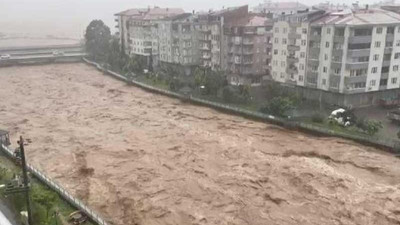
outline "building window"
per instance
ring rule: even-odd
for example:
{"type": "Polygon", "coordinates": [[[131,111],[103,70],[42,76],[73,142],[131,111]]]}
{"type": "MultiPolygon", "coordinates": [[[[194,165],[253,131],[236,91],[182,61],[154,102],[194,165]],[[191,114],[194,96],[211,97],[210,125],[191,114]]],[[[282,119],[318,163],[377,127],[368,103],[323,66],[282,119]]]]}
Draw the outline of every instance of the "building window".
{"type": "Polygon", "coordinates": [[[277,26],[275,29],[275,33],[279,33],[279,28],[277,26]]]}
{"type": "Polygon", "coordinates": [[[326,79],[322,79],[322,85],[324,85],[325,87],[326,83],[326,79]]]}
{"type": "Polygon", "coordinates": [[[371,73],[374,73],[372,74],[377,73],[377,67],[373,67],[371,70],[371,73]]]}
{"type": "Polygon", "coordinates": [[[326,73],[327,73],[327,67],[324,66],[323,68],[323,72],[326,73]]]}
{"type": "Polygon", "coordinates": [[[305,52],[300,52],[300,58],[305,58],[305,52]]]}
{"type": "Polygon", "coordinates": [[[325,54],[324,57],[325,60],[328,60],[328,54],[325,54]]]}
{"type": "Polygon", "coordinates": [[[396,84],[397,82],[397,78],[393,78],[391,79],[392,83],[392,84],[396,84]]]}
{"type": "Polygon", "coordinates": [[[287,44],[287,39],[285,38],[282,39],[282,44],[287,44]]]}
{"type": "Polygon", "coordinates": [[[400,40],[396,40],[396,46],[400,46],[400,40]]]}
{"type": "Polygon", "coordinates": [[[375,43],[375,47],[378,48],[381,46],[381,42],[377,41],[375,43]]]}
{"type": "Polygon", "coordinates": [[[327,34],[330,34],[331,32],[331,28],[327,28],[327,34]]]}
{"type": "Polygon", "coordinates": [[[278,38],[274,38],[274,43],[277,44],[279,43],[279,39],[278,38]]]}
{"type": "Polygon", "coordinates": [[[374,54],[373,59],[374,61],[378,61],[379,59],[379,54],[374,54]]]}
{"type": "Polygon", "coordinates": [[[400,58],[400,53],[395,53],[394,58],[395,59],[396,59],[400,58]]]}
{"type": "Polygon", "coordinates": [[[302,31],[303,34],[307,34],[307,28],[303,28],[302,31]]]}
{"type": "Polygon", "coordinates": [[[281,61],[281,67],[286,67],[286,62],[285,61],[281,61]]]}
{"type": "Polygon", "coordinates": [[[370,82],[370,86],[374,87],[376,84],[376,80],[371,80],[370,82]]]}
{"type": "Polygon", "coordinates": [[[286,56],[286,50],[282,50],[282,55],[285,56],[286,56]]]}
{"type": "Polygon", "coordinates": [[[299,66],[300,70],[304,70],[305,68],[304,64],[299,64],[299,66]]]}
{"type": "Polygon", "coordinates": [[[366,83],[364,82],[358,82],[360,83],[355,83],[354,86],[354,88],[365,88],[366,87],[366,83]]]}
{"type": "Polygon", "coordinates": [[[298,80],[302,82],[304,79],[302,75],[299,75],[298,79],[300,79],[298,80]]]}
{"type": "Polygon", "coordinates": [[[285,76],[285,75],[282,71],[280,74],[281,79],[282,78],[286,77],[285,76]]]}
{"type": "Polygon", "coordinates": [[[335,69],[334,70],[334,74],[340,75],[341,69],[337,68],[335,69]]]}
{"type": "Polygon", "coordinates": [[[301,40],[301,45],[304,46],[306,45],[306,40],[301,40]]]}
{"type": "Polygon", "coordinates": [[[330,43],[328,42],[326,42],[326,48],[329,48],[330,43]]]}
{"type": "Polygon", "coordinates": [[[381,34],[383,29],[381,28],[383,27],[378,27],[377,29],[376,27],[376,32],[377,34],[381,34]]]}
{"type": "Polygon", "coordinates": [[[398,65],[394,65],[393,67],[393,71],[398,71],[399,67],[398,65]]]}
{"type": "Polygon", "coordinates": [[[274,49],[274,55],[277,55],[278,54],[278,50],[276,49],[274,49]]]}

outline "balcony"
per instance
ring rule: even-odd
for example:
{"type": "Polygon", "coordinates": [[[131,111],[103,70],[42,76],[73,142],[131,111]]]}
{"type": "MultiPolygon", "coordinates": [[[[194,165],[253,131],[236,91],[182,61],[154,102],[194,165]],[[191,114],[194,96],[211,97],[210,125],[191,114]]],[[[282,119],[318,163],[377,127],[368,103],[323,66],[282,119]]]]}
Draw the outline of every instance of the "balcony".
{"type": "Polygon", "coordinates": [[[341,69],[342,67],[342,62],[332,61],[331,64],[331,69],[341,69]]]}
{"type": "Polygon", "coordinates": [[[382,63],[382,67],[386,67],[390,66],[391,62],[390,60],[384,60],[382,63]]]}
{"type": "Polygon", "coordinates": [[[289,66],[286,70],[287,73],[290,74],[297,74],[298,72],[298,70],[296,66],[289,66]]]}
{"type": "Polygon", "coordinates": [[[367,69],[369,64],[369,62],[347,62],[346,65],[346,69],[367,69]]]}
{"type": "Polygon", "coordinates": [[[311,41],[315,41],[320,42],[321,40],[321,35],[310,35],[309,41],[310,40],[311,41]]]}
{"type": "Polygon", "coordinates": [[[300,46],[294,45],[288,45],[287,48],[289,51],[299,51],[300,50],[300,46]]]}
{"type": "Polygon", "coordinates": [[[355,36],[349,37],[349,43],[352,44],[360,44],[371,43],[372,39],[372,36],[368,35],[370,36],[355,36]]]}
{"type": "Polygon", "coordinates": [[[289,33],[288,36],[289,39],[301,39],[301,34],[295,33],[289,33]]]}
{"type": "Polygon", "coordinates": [[[211,59],[211,55],[202,55],[202,59],[211,59]]]}
{"type": "Polygon", "coordinates": [[[386,37],[386,42],[393,42],[394,38],[394,34],[387,34],[386,37]]]}
{"type": "Polygon", "coordinates": [[[245,39],[244,41],[243,39],[243,44],[246,45],[252,45],[255,43],[251,40],[249,40],[245,39]]]}
{"type": "Polygon", "coordinates": [[[333,38],[333,42],[340,43],[344,43],[344,36],[334,36],[333,38]]]}
{"type": "Polygon", "coordinates": [[[310,48],[309,53],[311,58],[319,58],[320,50],[319,48],[310,48]]]}
{"type": "Polygon", "coordinates": [[[249,50],[245,50],[244,52],[243,50],[243,55],[253,55],[254,53],[254,52],[249,50]]]}
{"type": "Polygon", "coordinates": [[[331,83],[340,83],[341,77],[341,76],[337,74],[331,73],[329,77],[330,84],[331,83]]]}
{"type": "Polygon", "coordinates": [[[314,66],[318,67],[319,65],[319,59],[309,59],[308,62],[308,66],[310,67],[314,67],[312,66],[316,67],[314,66]]]}
{"type": "Polygon", "coordinates": [[[357,49],[353,50],[348,50],[348,57],[357,57],[370,56],[370,49],[357,49]]]}
{"type": "Polygon", "coordinates": [[[200,47],[200,50],[206,51],[210,51],[212,49],[208,46],[204,45],[200,47]]]}
{"type": "Polygon", "coordinates": [[[293,55],[288,55],[287,57],[287,61],[290,63],[295,63],[299,62],[299,59],[293,55]]]}
{"type": "Polygon", "coordinates": [[[343,56],[343,50],[341,49],[333,49],[332,54],[333,58],[334,57],[342,58],[343,56]]]}
{"type": "Polygon", "coordinates": [[[385,47],[384,52],[384,54],[391,54],[393,49],[393,47],[385,47]]]}
{"type": "Polygon", "coordinates": [[[380,79],[388,79],[389,75],[388,72],[383,72],[382,74],[381,72],[381,76],[380,79]]]}
{"type": "Polygon", "coordinates": [[[367,76],[354,76],[352,77],[344,77],[344,81],[345,85],[350,84],[364,82],[368,81],[367,80],[367,76]]]}

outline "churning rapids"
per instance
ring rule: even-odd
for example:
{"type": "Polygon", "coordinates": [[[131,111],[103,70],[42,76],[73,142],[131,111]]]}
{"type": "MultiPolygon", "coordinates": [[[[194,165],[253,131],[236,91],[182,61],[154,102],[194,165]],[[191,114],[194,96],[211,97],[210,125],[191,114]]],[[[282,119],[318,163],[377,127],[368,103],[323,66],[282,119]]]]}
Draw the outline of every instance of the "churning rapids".
{"type": "Polygon", "coordinates": [[[33,141],[27,148],[29,162],[41,169],[116,225],[210,224],[214,225],[317,224],[375,225],[400,224],[400,160],[387,153],[349,141],[337,138],[323,138],[284,129],[280,127],[226,114],[207,108],[183,103],[178,100],[147,92],[104,75],[92,67],[79,64],[64,64],[0,68],[0,128],[10,130],[14,147],[20,133],[33,141]]]}

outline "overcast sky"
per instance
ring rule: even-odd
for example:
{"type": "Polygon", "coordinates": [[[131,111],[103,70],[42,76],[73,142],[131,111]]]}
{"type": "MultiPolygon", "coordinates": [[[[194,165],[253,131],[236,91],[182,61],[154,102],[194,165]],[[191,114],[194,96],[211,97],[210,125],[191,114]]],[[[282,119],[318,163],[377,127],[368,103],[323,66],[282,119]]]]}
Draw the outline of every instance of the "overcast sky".
{"type": "MultiPolygon", "coordinates": [[[[68,37],[82,37],[85,28],[92,19],[101,19],[109,26],[113,28],[115,25],[113,14],[120,11],[130,8],[154,6],[167,7],[179,7],[188,11],[197,10],[219,9],[224,6],[228,7],[248,4],[252,7],[264,1],[262,0],[0,0],[0,32],[5,33],[20,33],[31,35],[38,35],[42,36],[49,35],[54,35],[68,37]]],[[[310,6],[319,2],[315,0],[300,0],[300,2],[310,6]]],[[[337,0],[332,0],[331,3],[351,3],[351,1],[337,0]]],[[[365,4],[375,2],[374,0],[361,0],[360,3],[365,4]]]]}

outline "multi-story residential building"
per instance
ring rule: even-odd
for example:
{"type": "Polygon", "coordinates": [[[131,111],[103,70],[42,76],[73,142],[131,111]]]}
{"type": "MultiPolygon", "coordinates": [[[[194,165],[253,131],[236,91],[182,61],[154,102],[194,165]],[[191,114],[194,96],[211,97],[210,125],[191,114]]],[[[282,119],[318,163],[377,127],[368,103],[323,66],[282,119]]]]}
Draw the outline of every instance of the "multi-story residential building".
{"type": "Polygon", "coordinates": [[[272,45],[271,41],[272,37],[272,22],[265,17],[261,17],[256,15],[249,15],[239,20],[227,30],[224,33],[229,37],[228,42],[228,66],[227,70],[229,75],[230,83],[234,85],[244,84],[255,85],[260,85],[263,77],[270,75],[271,49],[272,45]]]}
{"type": "Polygon", "coordinates": [[[348,94],[371,92],[390,89],[398,89],[400,86],[400,15],[380,9],[370,9],[366,8],[352,11],[348,10],[330,13],[312,23],[311,26],[310,39],[314,41],[310,45],[310,55],[309,66],[317,69],[318,73],[312,71],[308,73],[306,85],[318,88],[324,90],[348,94]]]}
{"type": "Polygon", "coordinates": [[[199,65],[199,54],[198,33],[195,28],[195,19],[197,22],[197,18],[188,12],[156,21],[158,25],[159,50],[160,64],[174,64],[183,67],[185,74],[189,75],[191,72],[194,66],[199,65]]]}
{"type": "Polygon", "coordinates": [[[350,106],[363,106],[376,104],[380,98],[391,97],[397,97],[400,91],[400,15],[385,10],[354,7],[352,10],[348,9],[340,11],[329,12],[321,11],[312,11],[283,16],[274,24],[273,45],[273,79],[282,83],[303,87],[303,90],[308,91],[307,96],[311,98],[319,98],[326,95],[326,102],[350,106]],[[319,93],[311,90],[319,90],[319,93]]]}
{"type": "Polygon", "coordinates": [[[121,45],[127,54],[146,57],[149,64],[151,60],[158,61],[158,36],[159,34],[157,20],[185,13],[182,9],[172,8],[165,8],[153,7],[155,8],[141,9],[132,9],[116,14],[118,22],[118,26],[120,34],[121,45]]]}
{"type": "Polygon", "coordinates": [[[130,9],[119,13],[115,14],[116,17],[115,20],[117,23],[116,27],[118,30],[116,34],[119,36],[120,40],[121,47],[125,52],[126,54],[130,54],[130,47],[129,47],[131,43],[130,34],[130,19],[133,17],[137,17],[145,13],[148,9],[130,9]]]}
{"type": "Polygon", "coordinates": [[[297,11],[301,11],[305,10],[309,7],[297,1],[289,2],[282,2],[276,1],[278,2],[272,2],[271,0],[267,0],[252,9],[256,13],[268,13],[272,14],[274,18],[276,18],[282,15],[288,15],[297,13],[297,11]]]}
{"type": "Polygon", "coordinates": [[[274,23],[273,30],[273,39],[272,62],[272,78],[276,81],[289,84],[304,86],[306,73],[307,59],[308,36],[310,23],[314,19],[320,17],[324,14],[324,11],[309,11],[305,11],[290,15],[283,15],[274,23]]]}
{"type": "Polygon", "coordinates": [[[191,74],[195,66],[201,66],[206,69],[227,71],[232,84],[244,84],[259,85],[263,77],[270,75],[272,22],[261,14],[249,14],[247,5],[242,7],[229,8],[218,11],[210,11],[206,13],[184,13],[183,10],[166,8],[132,9],[116,14],[119,28],[121,43],[126,52],[131,55],[146,57],[148,65],[178,65],[187,74],[191,74]]]}

